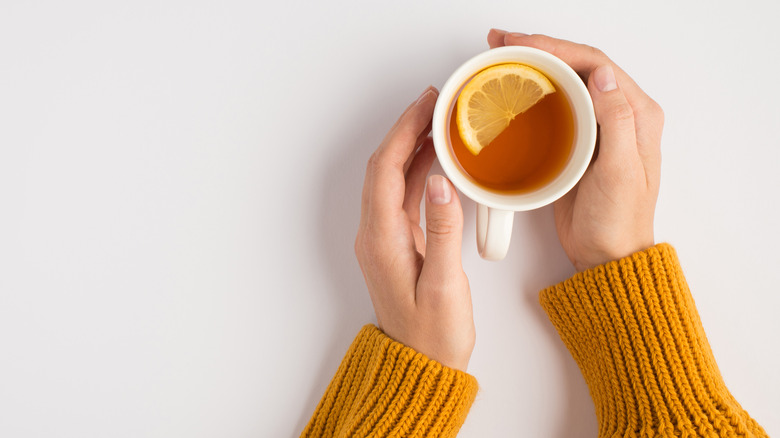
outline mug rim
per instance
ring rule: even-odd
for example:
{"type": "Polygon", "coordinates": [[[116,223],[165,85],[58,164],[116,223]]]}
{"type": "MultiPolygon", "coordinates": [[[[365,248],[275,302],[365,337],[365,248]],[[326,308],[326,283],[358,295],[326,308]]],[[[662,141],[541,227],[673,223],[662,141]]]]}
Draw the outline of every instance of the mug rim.
{"type": "Polygon", "coordinates": [[[432,134],[435,150],[441,166],[446,175],[461,192],[476,202],[492,208],[516,211],[532,210],[549,204],[563,196],[575,186],[589,166],[595,147],[597,126],[591,97],[583,81],[570,66],[550,53],[535,48],[522,46],[506,46],[485,51],[471,58],[460,66],[445,83],[441,90],[435,106],[432,122],[432,134]],[[524,193],[499,193],[480,186],[469,179],[460,168],[450,146],[449,133],[449,122],[453,108],[462,88],[469,79],[486,67],[507,62],[522,63],[541,70],[554,81],[565,94],[572,111],[575,125],[572,152],[564,168],[554,179],[538,189],[524,193]]]}

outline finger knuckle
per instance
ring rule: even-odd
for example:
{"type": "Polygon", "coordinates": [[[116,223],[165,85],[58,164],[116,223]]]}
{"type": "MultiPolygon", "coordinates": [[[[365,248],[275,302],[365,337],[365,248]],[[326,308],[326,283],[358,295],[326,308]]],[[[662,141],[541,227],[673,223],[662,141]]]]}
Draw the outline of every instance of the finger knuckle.
{"type": "Polygon", "coordinates": [[[372,233],[365,230],[360,230],[356,238],[355,243],[355,251],[358,257],[366,258],[373,255],[376,251],[377,247],[376,240],[372,233]]]}
{"type": "Polygon", "coordinates": [[[375,175],[379,170],[381,166],[381,158],[378,154],[378,152],[374,152],[370,157],[367,163],[367,174],[371,175],[375,175]]]}
{"type": "Polygon", "coordinates": [[[590,53],[590,56],[594,58],[601,59],[606,59],[607,55],[600,49],[592,46],[586,45],[587,49],[590,53]]]}
{"type": "Polygon", "coordinates": [[[550,39],[551,38],[543,34],[533,34],[526,37],[525,37],[528,42],[535,46],[542,45],[549,45],[550,39]]]}
{"type": "Polygon", "coordinates": [[[363,237],[361,232],[358,232],[354,242],[354,251],[356,255],[356,256],[360,257],[362,253],[363,249],[363,237]]]}
{"type": "Polygon", "coordinates": [[[545,51],[552,54],[556,55],[558,51],[558,47],[553,38],[549,36],[542,34],[533,34],[528,36],[527,36],[525,40],[527,44],[531,46],[545,51]]]}
{"type": "Polygon", "coordinates": [[[656,137],[660,137],[664,124],[665,115],[661,106],[655,101],[647,96],[636,110],[637,116],[642,121],[642,125],[646,125],[647,131],[651,133],[656,137]]]}
{"type": "Polygon", "coordinates": [[[355,245],[354,247],[356,258],[359,264],[362,268],[372,256],[367,240],[364,236],[358,235],[355,241],[355,245]]]}
{"type": "Polygon", "coordinates": [[[458,229],[458,224],[454,221],[452,219],[440,217],[428,218],[427,230],[430,235],[439,236],[448,236],[454,234],[458,229]]]}
{"type": "Polygon", "coordinates": [[[619,121],[631,121],[634,117],[634,113],[633,109],[629,103],[624,101],[614,105],[610,108],[609,112],[609,116],[612,120],[619,121]]]}
{"type": "Polygon", "coordinates": [[[655,100],[651,99],[649,104],[651,113],[653,114],[655,119],[657,119],[660,124],[663,124],[665,119],[665,114],[663,109],[660,104],[658,104],[655,100]]]}

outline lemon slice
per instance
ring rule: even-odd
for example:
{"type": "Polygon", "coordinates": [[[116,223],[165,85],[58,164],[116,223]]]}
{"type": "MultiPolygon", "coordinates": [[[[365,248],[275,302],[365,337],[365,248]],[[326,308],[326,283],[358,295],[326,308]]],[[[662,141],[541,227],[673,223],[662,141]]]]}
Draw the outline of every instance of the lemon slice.
{"type": "Polygon", "coordinates": [[[466,84],[457,100],[457,125],[459,133],[465,145],[472,154],[476,155],[502,132],[518,114],[523,113],[534,105],[546,95],[555,92],[554,86],[545,75],[530,67],[520,64],[511,63],[492,66],[478,73],[466,84]]]}

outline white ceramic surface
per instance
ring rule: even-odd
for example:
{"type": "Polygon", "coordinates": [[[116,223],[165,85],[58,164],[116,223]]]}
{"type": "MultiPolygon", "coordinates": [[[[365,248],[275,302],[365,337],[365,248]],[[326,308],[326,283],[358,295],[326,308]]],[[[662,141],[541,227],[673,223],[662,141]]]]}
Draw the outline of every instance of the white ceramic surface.
{"type": "Polygon", "coordinates": [[[432,124],[432,135],[438,159],[444,172],[459,190],[479,204],[477,215],[477,244],[480,255],[487,260],[500,260],[504,258],[508,249],[512,231],[513,212],[531,210],[550,204],[568,192],[579,180],[589,165],[594,150],[597,128],[592,101],[584,83],[574,70],[558,58],[544,51],[529,47],[509,46],[492,49],[475,56],[456,69],[441,89],[434,112],[432,124]],[[462,88],[475,74],[489,66],[509,62],[520,63],[536,68],[552,79],[566,96],[573,113],[575,127],[572,151],[564,168],[555,179],[535,191],[519,194],[507,194],[489,190],[473,182],[459,166],[451,148],[449,122],[458,96],[462,88]]]}

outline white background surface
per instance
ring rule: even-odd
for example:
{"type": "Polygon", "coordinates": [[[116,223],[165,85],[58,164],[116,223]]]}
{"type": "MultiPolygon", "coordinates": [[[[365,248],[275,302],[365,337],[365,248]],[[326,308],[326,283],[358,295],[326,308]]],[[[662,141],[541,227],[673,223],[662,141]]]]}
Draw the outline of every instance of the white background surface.
{"type": "MultiPolygon", "coordinates": [[[[772,435],[780,434],[779,286],[780,88],[778,81],[780,42],[775,30],[780,8],[777,2],[691,2],[557,1],[317,2],[153,1],[113,2],[4,0],[0,5],[0,437],[290,437],[299,435],[356,332],[375,317],[352,251],[365,161],[405,106],[429,84],[440,86],[459,63],[487,48],[485,37],[490,26],[555,35],[601,47],[666,109],[663,180],[656,218],[656,239],[676,245],[724,379],[739,401],[772,435]]],[[[537,291],[573,273],[558,243],[549,208],[516,215],[513,242],[505,262],[482,262],[475,251],[473,202],[465,201],[464,265],[472,286],[478,340],[470,368],[482,387],[460,436],[594,437],[596,420],[583,378],[537,303],[537,291]]]]}

